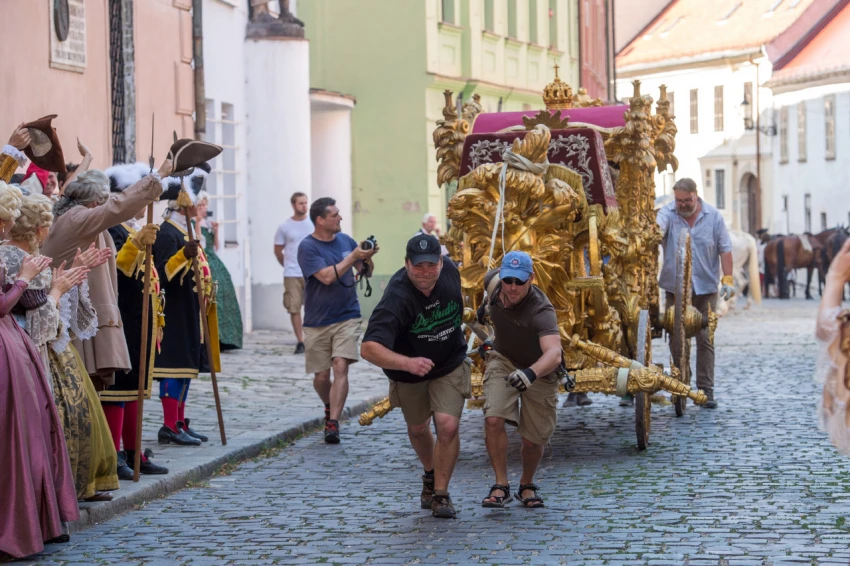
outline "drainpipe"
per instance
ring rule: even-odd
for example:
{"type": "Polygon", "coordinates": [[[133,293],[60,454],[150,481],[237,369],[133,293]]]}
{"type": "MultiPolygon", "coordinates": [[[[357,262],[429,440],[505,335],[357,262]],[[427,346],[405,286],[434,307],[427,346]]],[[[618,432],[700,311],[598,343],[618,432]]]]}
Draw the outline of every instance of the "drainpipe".
{"type": "Polygon", "coordinates": [[[615,0],[609,0],[606,4],[606,72],[611,74],[608,78],[608,100],[615,100],[616,96],[616,67],[615,63],[616,51],[615,53],[616,45],[615,10],[615,0]]]}
{"type": "Polygon", "coordinates": [[[192,20],[194,75],[195,111],[195,139],[201,139],[206,130],[206,107],[204,77],[203,46],[203,0],[192,0],[192,20]]]}

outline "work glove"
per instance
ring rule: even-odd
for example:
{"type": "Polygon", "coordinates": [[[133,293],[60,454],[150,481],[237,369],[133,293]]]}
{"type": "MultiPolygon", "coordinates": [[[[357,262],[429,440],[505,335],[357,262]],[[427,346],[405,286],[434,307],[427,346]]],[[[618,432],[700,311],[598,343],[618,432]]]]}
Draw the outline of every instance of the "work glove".
{"type": "Polygon", "coordinates": [[[537,378],[536,373],[530,368],[520,370],[516,370],[505,377],[506,381],[518,391],[523,392],[527,390],[537,378]]]}
{"type": "Polygon", "coordinates": [[[486,307],[486,301],[482,301],[481,305],[478,308],[476,312],[477,322],[482,325],[482,326],[486,324],[485,319],[487,315],[485,307],[486,307]]]}
{"type": "Polygon", "coordinates": [[[148,245],[153,245],[155,241],[159,226],[156,224],[151,223],[144,226],[135,234],[131,240],[131,243],[138,249],[143,250],[148,245]]]}
{"type": "Polygon", "coordinates": [[[736,292],[735,292],[733,276],[731,275],[724,275],[721,280],[721,287],[720,294],[724,301],[727,301],[735,296],[736,292]]]}
{"type": "Polygon", "coordinates": [[[494,349],[490,340],[486,340],[479,345],[478,349],[478,353],[482,360],[486,360],[486,353],[494,349]]]}
{"type": "Polygon", "coordinates": [[[189,242],[185,244],[184,249],[184,254],[187,259],[195,258],[198,256],[199,244],[200,243],[196,240],[189,242]]]}

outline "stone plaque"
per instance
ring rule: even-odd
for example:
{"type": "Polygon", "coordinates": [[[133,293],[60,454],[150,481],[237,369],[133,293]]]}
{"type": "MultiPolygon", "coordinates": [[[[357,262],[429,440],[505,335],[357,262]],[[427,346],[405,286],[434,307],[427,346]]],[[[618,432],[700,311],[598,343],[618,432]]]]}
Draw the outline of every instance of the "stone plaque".
{"type": "Polygon", "coordinates": [[[49,4],[50,22],[50,66],[54,68],[83,73],[86,68],[86,49],[87,45],[86,36],[85,0],[47,0],[49,4]],[[59,39],[64,36],[64,40],[59,39]]]}

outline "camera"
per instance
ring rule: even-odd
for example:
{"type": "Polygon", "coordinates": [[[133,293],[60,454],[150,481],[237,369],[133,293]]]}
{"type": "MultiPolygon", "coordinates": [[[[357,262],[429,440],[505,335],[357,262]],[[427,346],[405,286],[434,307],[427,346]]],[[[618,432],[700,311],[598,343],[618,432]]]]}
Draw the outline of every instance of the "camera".
{"type": "Polygon", "coordinates": [[[361,244],[361,249],[369,251],[374,250],[377,246],[377,242],[373,234],[368,237],[361,244]]]}

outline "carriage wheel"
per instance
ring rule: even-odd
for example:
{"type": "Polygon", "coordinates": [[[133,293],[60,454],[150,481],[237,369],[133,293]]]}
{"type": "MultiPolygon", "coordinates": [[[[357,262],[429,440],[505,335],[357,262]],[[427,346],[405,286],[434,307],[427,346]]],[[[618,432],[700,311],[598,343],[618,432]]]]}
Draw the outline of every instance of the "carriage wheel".
{"type": "MultiPolygon", "coordinates": [[[[651,410],[651,392],[639,392],[634,395],[635,417],[635,426],[638,448],[642,450],[646,449],[649,443],[651,410]]],[[[636,337],[635,360],[647,367],[651,361],[651,330],[649,324],[649,311],[641,310],[639,316],[636,337]]]]}
{"type": "MultiPolygon", "coordinates": [[[[690,350],[684,322],[685,314],[691,301],[691,265],[690,234],[684,231],[680,233],[677,248],[677,264],[673,330],[671,334],[671,348],[672,364],[680,371],[679,380],[686,384],[690,385],[690,350]]],[[[687,397],[674,395],[673,399],[676,415],[680,417],[685,413],[687,397]]]]}

